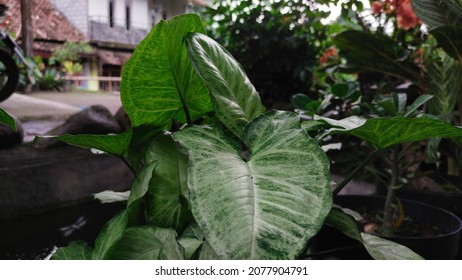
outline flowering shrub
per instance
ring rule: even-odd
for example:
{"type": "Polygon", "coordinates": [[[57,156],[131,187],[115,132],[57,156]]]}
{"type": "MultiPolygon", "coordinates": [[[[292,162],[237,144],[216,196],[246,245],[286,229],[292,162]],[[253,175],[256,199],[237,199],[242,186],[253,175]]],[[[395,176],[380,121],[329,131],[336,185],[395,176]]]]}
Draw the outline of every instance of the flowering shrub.
{"type": "Polygon", "coordinates": [[[421,23],[419,19],[416,15],[412,7],[411,0],[385,0],[382,2],[377,0],[372,2],[371,6],[371,10],[374,15],[378,16],[384,12],[388,15],[396,17],[396,26],[401,29],[408,30],[417,26],[421,23]]]}

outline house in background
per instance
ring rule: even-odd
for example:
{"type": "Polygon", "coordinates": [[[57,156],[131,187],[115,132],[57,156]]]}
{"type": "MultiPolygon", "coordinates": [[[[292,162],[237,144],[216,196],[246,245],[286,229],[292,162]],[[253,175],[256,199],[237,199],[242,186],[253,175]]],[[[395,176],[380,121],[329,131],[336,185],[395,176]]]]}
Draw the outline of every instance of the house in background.
{"type": "MultiPolygon", "coordinates": [[[[78,78],[80,88],[93,91],[102,90],[117,90],[123,66],[130,57],[135,47],[149,32],[156,23],[163,19],[168,19],[176,15],[191,11],[194,5],[206,5],[205,0],[74,0],[33,0],[33,12],[34,54],[48,58],[52,52],[67,41],[85,41],[94,47],[94,54],[82,57],[83,71],[78,78]]],[[[7,0],[6,4],[10,5],[11,11],[19,15],[14,15],[16,24],[12,22],[10,31],[16,32],[20,41],[20,9],[19,0],[7,0]]]]}

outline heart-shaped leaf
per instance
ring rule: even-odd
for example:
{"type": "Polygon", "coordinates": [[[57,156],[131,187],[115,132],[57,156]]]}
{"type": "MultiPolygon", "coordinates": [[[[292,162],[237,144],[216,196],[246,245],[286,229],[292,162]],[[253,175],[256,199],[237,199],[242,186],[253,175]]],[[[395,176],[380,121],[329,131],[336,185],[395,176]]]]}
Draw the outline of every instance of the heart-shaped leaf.
{"type": "Polygon", "coordinates": [[[183,42],[183,36],[189,32],[206,32],[198,15],[189,14],[175,17],[168,21],[162,21],[157,24],[146,38],[138,45],[130,59],[124,67],[121,85],[121,100],[133,126],[146,125],[152,125],[160,127],[170,127],[171,121],[174,118],[184,123],[193,121],[204,114],[212,110],[210,99],[207,88],[201,79],[195,72],[189,60],[183,42]]]}
{"type": "Polygon", "coordinates": [[[188,182],[192,211],[207,240],[218,255],[224,259],[292,259],[300,254],[307,242],[320,228],[331,206],[331,200],[329,164],[325,154],[317,144],[300,126],[298,117],[291,112],[271,111],[255,119],[246,127],[243,138],[250,152],[248,161],[241,157],[242,152],[240,144],[224,134],[221,129],[208,127],[193,127],[175,133],[174,137],[187,149],[189,155],[188,182]]]}
{"type": "Polygon", "coordinates": [[[265,109],[262,104],[258,93],[249,80],[241,66],[223,47],[209,37],[199,33],[191,33],[185,37],[185,42],[189,56],[194,67],[209,89],[212,98],[213,106],[217,116],[223,124],[239,137],[242,137],[245,126],[254,118],[264,112],[265,109]]]}

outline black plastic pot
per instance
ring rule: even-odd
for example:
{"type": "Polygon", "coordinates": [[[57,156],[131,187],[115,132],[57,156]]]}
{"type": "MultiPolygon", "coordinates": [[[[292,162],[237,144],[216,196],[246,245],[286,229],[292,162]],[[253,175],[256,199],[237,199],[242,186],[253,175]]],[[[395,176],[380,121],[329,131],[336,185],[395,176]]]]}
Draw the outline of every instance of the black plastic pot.
{"type": "MultiPolygon", "coordinates": [[[[431,237],[401,237],[387,238],[406,246],[414,251],[426,259],[453,259],[458,255],[460,234],[462,230],[462,222],[457,216],[450,212],[441,208],[428,204],[410,200],[401,199],[405,215],[417,223],[428,224],[436,227],[441,231],[439,235],[431,237]]],[[[371,196],[353,196],[346,195],[342,196],[337,196],[334,200],[335,203],[343,207],[355,210],[379,210],[383,209],[385,199],[383,197],[371,196]]]]}

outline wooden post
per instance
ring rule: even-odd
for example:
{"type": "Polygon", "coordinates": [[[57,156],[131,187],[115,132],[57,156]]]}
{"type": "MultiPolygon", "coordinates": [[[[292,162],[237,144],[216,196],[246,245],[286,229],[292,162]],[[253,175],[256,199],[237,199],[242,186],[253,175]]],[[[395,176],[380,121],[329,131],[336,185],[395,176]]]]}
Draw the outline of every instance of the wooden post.
{"type": "MultiPolygon", "coordinates": [[[[25,57],[33,57],[33,39],[32,16],[32,10],[33,0],[21,0],[21,11],[22,25],[21,29],[22,37],[22,48],[24,52],[25,57]]],[[[30,93],[32,84],[26,79],[26,83],[25,90],[26,93],[30,93]]]]}

